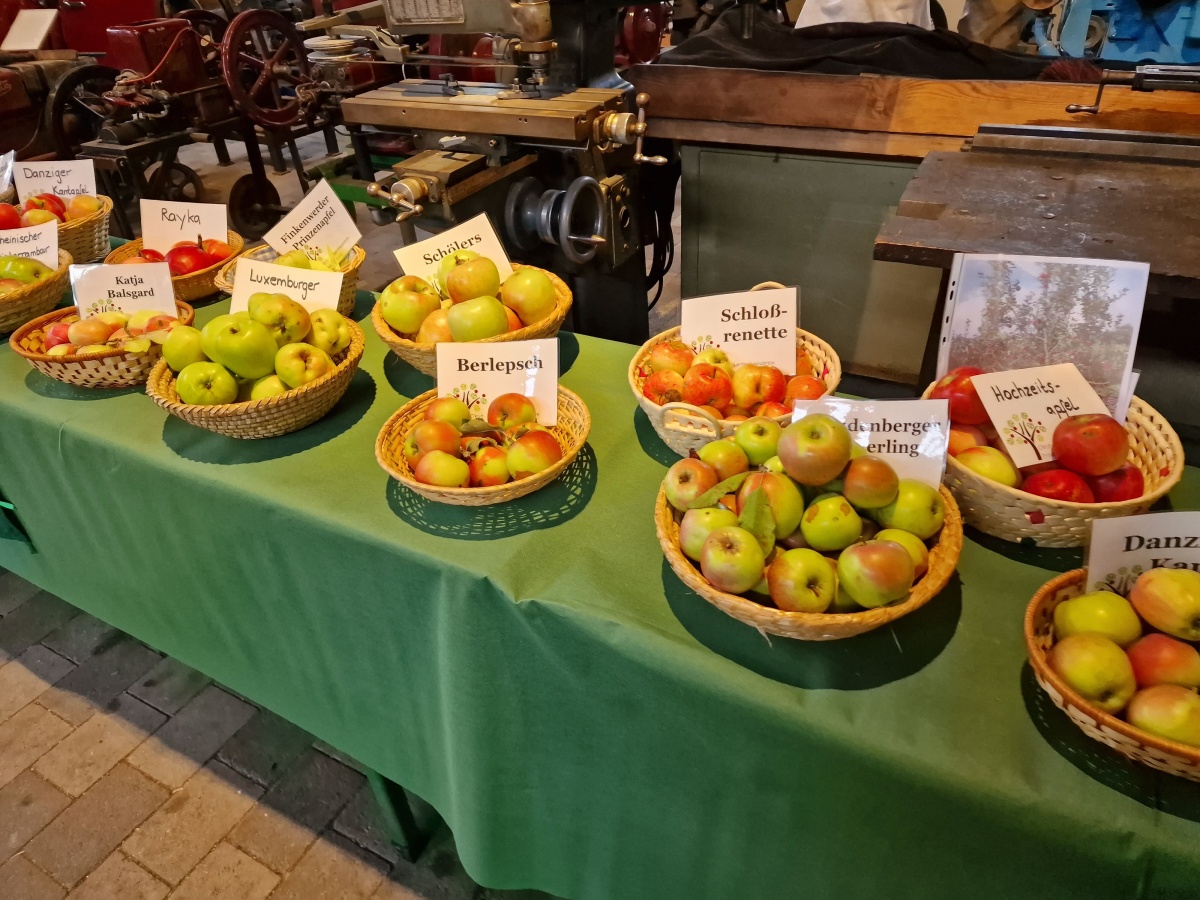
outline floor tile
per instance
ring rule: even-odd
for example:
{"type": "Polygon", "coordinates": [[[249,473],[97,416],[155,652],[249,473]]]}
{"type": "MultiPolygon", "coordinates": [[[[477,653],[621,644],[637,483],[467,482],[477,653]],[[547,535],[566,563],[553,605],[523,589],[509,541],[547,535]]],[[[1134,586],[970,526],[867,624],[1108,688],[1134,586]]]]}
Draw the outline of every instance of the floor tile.
{"type": "Polygon", "coordinates": [[[12,661],[0,666],[0,723],[39,696],[52,685],[68,674],[74,667],[73,663],[41,645],[34,645],[12,661]]]}
{"type": "Polygon", "coordinates": [[[160,654],[130,639],[124,638],[110,645],[85,661],[39,698],[39,703],[76,726],[82,725],[100,708],[110,703],[158,662],[160,654]]]}
{"type": "Polygon", "coordinates": [[[312,735],[269,711],[260,709],[218,752],[217,758],[234,770],[267,788],[273,785],[299,756],[313,744],[314,739],[312,735]]]}
{"type": "Polygon", "coordinates": [[[37,704],[31,703],[0,724],[0,787],[6,785],[58,743],[72,730],[71,725],[37,704]]]}
{"type": "Polygon", "coordinates": [[[0,898],[7,900],[61,900],[66,893],[64,889],[21,854],[13,857],[0,867],[0,898]]]}
{"type": "Polygon", "coordinates": [[[112,854],[68,895],[67,900],[162,900],[170,890],[168,886],[118,851],[112,854]]]}
{"type": "Polygon", "coordinates": [[[210,678],[170,657],[165,657],[133,686],[129,688],[128,693],[167,715],[174,715],[210,683],[210,678]]]}
{"type": "Polygon", "coordinates": [[[279,882],[280,877],[268,868],[236,848],[226,843],[221,843],[192,871],[171,896],[171,900],[265,900],[279,882]]]}
{"type": "Polygon", "coordinates": [[[272,900],[368,900],[383,880],[388,866],[383,861],[336,835],[327,835],[311,846],[292,870],[288,873],[272,896],[272,900]]]}
{"type": "Polygon", "coordinates": [[[0,790],[0,863],[5,861],[19,850],[64,809],[70,804],[71,798],[30,770],[25,770],[0,790]]]}

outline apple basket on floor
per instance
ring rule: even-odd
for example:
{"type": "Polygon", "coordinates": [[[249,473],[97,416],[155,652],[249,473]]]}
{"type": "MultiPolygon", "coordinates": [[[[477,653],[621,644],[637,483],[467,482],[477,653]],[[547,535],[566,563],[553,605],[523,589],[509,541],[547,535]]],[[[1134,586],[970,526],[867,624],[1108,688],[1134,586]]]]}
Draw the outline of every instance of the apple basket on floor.
{"type": "MultiPolygon", "coordinates": [[[[145,383],[155,365],[161,360],[162,345],[152,342],[149,350],[139,353],[130,353],[118,348],[96,353],[50,356],[45,351],[45,329],[60,319],[76,314],[78,310],[74,306],[56,310],[30,321],[11,336],[9,345],[36,369],[48,376],[62,382],[84,388],[111,389],[134,386],[145,383]]],[[[186,303],[176,302],[176,315],[182,325],[190,325],[194,318],[194,310],[186,303]]]]}
{"type": "Polygon", "coordinates": [[[558,389],[558,407],[557,422],[550,430],[562,449],[562,458],[540,473],[495,486],[458,488],[434,486],[417,481],[402,452],[408,433],[424,418],[426,409],[437,397],[436,390],[428,391],[411,400],[388,419],[377,438],[375,450],[377,460],[385,471],[408,489],[434,502],[465,506],[487,506],[510,501],[531,493],[551,482],[571,464],[583,447],[590,431],[590,413],[578,395],[560,385],[558,389]]]}
{"type": "Polygon", "coordinates": [[[354,320],[346,320],[351,332],[351,343],[346,349],[332,356],[336,368],[323,376],[305,385],[268,398],[227,404],[202,405],[182,403],[176,388],[176,374],[161,360],[151,372],[146,388],[147,393],[154,402],[171,414],[197,427],[233,438],[244,439],[259,439],[281,436],[301,429],[324,417],[344,395],[360,363],[364,348],[364,333],[354,320]]]}
{"type": "MultiPolygon", "coordinates": [[[[436,343],[418,343],[392,329],[383,317],[382,304],[378,299],[372,311],[371,319],[377,333],[391,351],[426,375],[436,375],[436,343]]],[[[532,325],[472,343],[484,343],[532,340],[556,336],[572,304],[572,293],[565,283],[555,274],[547,270],[540,270],[548,277],[555,289],[556,303],[550,315],[532,325]]],[[[534,267],[513,263],[513,272],[534,267]]]]}
{"type": "Polygon", "coordinates": [[[946,586],[956,567],[963,541],[962,520],[953,497],[943,486],[940,491],[945,507],[944,521],[935,545],[930,548],[926,572],[914,585],[908,597],[891,605],[855,612],[833,613],[808,613],[787,611],[714,588],[681,550],[679,528],[682,517],[667,500],[664,486],[660,486],[655,507],[655,521],[657,537],[670,566],[687,587],[730,616],[762,631],[779,636],[806,641],[822,641],[842,639],[870,631],[894,621],[925,605],[946,586]]]}
{"type": "Polygon", "coordinates": [[[1058,576],[1045,583],[1035,594],[1027,609],[1024,622],[1024,634],[1029,659],[1037,682],[1055,704],[1087,735],[1131,759],[1156,769],[1194,781],[1200,781],[1200,747],[1194,747],[1152,735],[1115,716],[1101,710],[1080,696],[1050,667],[1046,656],[1054,642],[1053,612],[1058,604],[1085,592],[1087,569],[1077,569],[1058,576]]]}
{"type": "Polygon", "coordinates": [[[99,194],[100,209],[89,215],[60,223],[58,227],[58,240],[60,249],[65,250],[71,254],[76,263],[89,263],[102,259],[109,251],[109,218],[113,208],[113,203],[109,197],[99,194]]]}
{"type": "Polygon", "coordinates": [[[69,253],[60,249],[58,255],[58,266],[53,273],[41,279],[0,296],[0,334],[11,332],[33,319],[54,309],[68,289],[69,267],[74,260],[69,253]]]}
{"type": "MultiPolygon", "coordinates": [[[[1100,503],[1081,503],[1048,499],[986,479],[948,455],[944,481],[960,505],[965,523],[991,536],[1014,542],[1030,539],[1039,547],[1077,547],[1088,543],[1091,520],[1127,516],[1145,512],[1179,482],[1183,472],[1184,454],[1179,437],[1163,416],[1135,395],[1131,401],[1125,424],[1130,444],[1130,460],[1143,474],[1145,489],[1143,496],[1131,500],[1100,503]]],[[[923,394],[928,398],[932,385],[923,394]]]]}
{"type": "MultiPolygon", "coordinates": [[[[352,316],[355,306],[359,269],[366,258],[366,251],[356,245],[347,255],[340,268],[343,278],[337,306],[337,311],[346,317],[352,316]]],[[[268,245],[263,244],[245,250],[224,263],[220,268],[215,280],[217,289],[232,294],[237,260],[244,258],[273,264],[280,255],[268,245]]]]}
{"type": "MultiPolygon", "coordinates": [[[[217,274],[227,260],[223,259],[205,268],[180,276],[172,276],[171,280],[176,300],[189,303],[212,296],[218,292],[216,281],[217,274]]],[[[140,238],[128,242],[112,250],[103,261],[107,264],[119,264],[138,255],[142,248],[142,242],[140,238]]],[[[231,257],[239,254],[244,242],[240,235],[229,230],[226,242],[231,249],[231,257]]]]}

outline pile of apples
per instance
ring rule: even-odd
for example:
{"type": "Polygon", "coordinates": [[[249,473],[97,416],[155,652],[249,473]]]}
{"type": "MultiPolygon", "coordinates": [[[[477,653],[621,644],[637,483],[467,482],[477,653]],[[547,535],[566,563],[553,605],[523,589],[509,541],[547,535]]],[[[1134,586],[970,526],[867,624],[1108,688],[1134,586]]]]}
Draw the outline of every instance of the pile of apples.
{"type": "Polygon", "coordinates": [[[217,316],[200,329],[185,325],[174,328],[163,346],[163,359],[177,375],[176,389],[183,403],[205,405],[263,400],[310,383],[335,370],[332,357],[350,346],[352,334],[348,321],[334,309],[323,309],[310,313],[286,294],[261,292],[250,295],[247,311],[217,316]]]}
{"type": "Polygon", "coordinates": [[[1064,601],[1054,608],[1053,621],[1055,641],[1047,655],[1048,665],[1079,695],[1106,713],[1121,715],[1133,726],[1155,736],[1200,748],[1200,649],[1200,574],[1190,569],[1155,568],[1140,574],[1127,599],[1109,591],[1095,591],[1064,601]]]}
{"type": "Polygon", "coordinates": [[[80,355],[118,350],[127,353],[141,354],[148,352],[154,343],[165,344],[173,330],[182,326],[177,317],[158,311],[142,310],[128,316],[119,311],[106,311],[83,320],[75,313],[57,320],[44,330],[45,355],[52,356],[80,355]]]}
{"type": "Polygon", "coordinates": [[[121,260],[121,264],[140,264],[160,262],[166,262],[172,276],[176,277],[190,274],[213,266],[229,257],[233,251],[226,242],[214,239],[203,239],[198,236],[196,241],[188,241],[178,242],[164,254],[154,250],[143,247],[137,255],[121,260]]]}
{"type": "Polygon", "coordinates": [[[279,256],[271,262],[277,265],[317,271],[324,271],[333,272],[340,271],[349,251],[327,248],[296,248],[279,256]]]}
{"type": "Polygon", "coordinates": [[[1105,503],[1137,499],[1145,493],[1144,476],[1129,460],[1129,439],[1125,427],[1111,416],[1100,414],[1077,415],[1063,419],[1056,425],[1051,438],[1053,460],[1018,469],[1006,451],[1002,440],[992,425],[971,381],[973,375],[984,374],[982,370],[970,367],[960,367],[949,372],[936,383],[930,394],[931,399],[948,399],[950,421],[949,454],[980,476],[1046,499],[1080,503],[1105,503]]]}
{"type": "Polygon", "coordinates": [[[928,542],[935,539],[943,524],[946,509],[939,490],[921,482],[899,477],[887,462],[862,450],[841,423],[824,414],[811,414],[784,428],[771,418],[753,417],[739,424],[732,436],[707,443],[694,458],[682,459],[670,468],[663,483],[667,501],[682,515],[679,532],[682,553],[699,564],[702,575],[715,588],[791,612],[842,613],[880,607],[905,599],[928,568],[928,542]]]}
{"type": "Polygon", "coordinates": [[[36,259],[10,255],[0,256],[0,297],[40,280],[52,274],[54,270],[36,259]]]}
{"type": "Polygon", "coordinates": [[[381,311],[384,319],[392,329],[418,343],[461,342],[480,340],[528,327],[550,316],[558,303],[554,285],[543,271],[531,267],[519,269],[502,283],[495,262],[465,249],[446,256],[439,263],[435,287],[417,276],[404,276],[390,283],[380,295],[381,311]]]}
{"type": "Polygon", "coordinates": [[[28,197],[20,207],[0,202],[0,230],[5,230],[38,225],[53,221],[66,222],[84,218],[97,212],[102,208],[101,201],[96,196],[82,195],[73,196],[66,203],[54,193],[42,193],[28,197]]]}
{"type": "Polygon", "coordinates": [[[417,482],[440,487],[486,487],[500,485],[540,473],[562,458],[562,447],[549,429],[536,423],[536,409],[529,398],[516,392],[497,396],[488,407],[486,421],[473,419],[466,403],[455,397],[440,397],[428,405],[424,418],[406,436],[402,453],[417,482]]]}
{"type": "Polygon", "coordinates": [[[748,364],[734,366],[722,350],[713,347],[694,354],[689,345],[677,340],[659,341],[652,347],[648,357],[650,373],[643,383],[642,395],[659,406],[669,402],[683,402],[699,407],[720,420],[742,422],[754,416],[778,417],[790,414],[796,399],[815,399],[825,394],[828,386],[816,375],[806,353],[798,351],[796,370],[799,374],[789,379],[776,366],[748,364]]]}

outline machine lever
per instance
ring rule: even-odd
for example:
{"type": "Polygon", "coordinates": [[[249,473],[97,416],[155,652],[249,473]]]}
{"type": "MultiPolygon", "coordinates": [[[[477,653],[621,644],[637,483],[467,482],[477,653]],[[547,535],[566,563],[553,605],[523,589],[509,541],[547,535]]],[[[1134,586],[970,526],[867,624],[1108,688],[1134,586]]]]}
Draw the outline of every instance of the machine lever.
{"type": "Polygon", "coordinates": [[[643,142],[647,127],[645,120],[645,107],[649,104],[650,96],[644,92],[636,94],[635,103],[637,107],[637,123],[633,126],[636,136],[637,134],[633,162],[638,163],[644,163],[661,166],[668,164],[668,159],[662,156],[648,156],[643,153],[643,142]]]}

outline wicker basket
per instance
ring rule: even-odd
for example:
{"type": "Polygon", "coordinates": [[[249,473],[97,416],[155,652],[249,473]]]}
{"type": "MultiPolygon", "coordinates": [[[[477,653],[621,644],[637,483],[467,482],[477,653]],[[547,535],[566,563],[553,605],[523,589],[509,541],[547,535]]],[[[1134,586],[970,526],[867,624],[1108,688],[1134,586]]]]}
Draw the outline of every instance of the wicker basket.
{"type": "MultiPolygon", "coordinates": [[[[356,245],[349,254],[339,271],[344,273],[337,307],[337,311],[346,317],[351,317],[355,309],[359,269],[366,258],[366,251],[356,245]]],[[[229,260],[220,268],[215,281],[217,287],[227,293],[232,293],[234,281],[237,259],[245,258],[272,264],[280,255],[266,243],[244,250],[240,255],[229,260]]]]}
{"type": "Polygon", "coordinates": [[[15,204],[17,198],[15,188],[11,185],[3,191],[0,191],[0,203],[15,204]]]}
{"type": "Polygon", "coordinates": [[[1200,781],[1200,747],[1193,747],[1149,734],[1112,715],[1098,709],[1075,692],[1049,666],[1046,655],[1053,644],[1053,612],[1058,603],[1083,593],[1087,576],[1087,569],[1077,569],[1052,578],[1036,592],[1026,611],[1024,633],[1029,659],[1038,683],[1051,699],[1088,736],[1103,743],[1129,758],[1156,769],[1194,781],[1200,781]]]}
{"type": "Polygon", "coordinates": [[[1074,547],[1084,545],[1090,538],[1090,522],[1095,519],[1121,517],[1145,512],[1179,482],[1184,468],[1184,452],[1178,436],[1163,416],[1135,395],[1132,399],[1126,419],[1126,427],[1130,437],[1131,461],[1144,475],[1145,494],[1133,500],[1105,503],[1078,503],[1046,499],[984,478],[949,456],[944,481],[957,498],[966,523],[989,535],[1014,542],[1029,538],[1039,547],[1074,547]]]}
{"type": "Polygon", "coordinates": [[[945,518],[937,543],[930,549],[927,570],[904,601],[878,608],[846,613],[806,613],[785,611],[715,589],[680,549],[679,524],[681,517],[667,501],[664,488],[660,487],[655,507],[655,522],[658,539],[669,564],[685,585],[725,613],[763,632],[805,641],[822,641],[842,639],[867,632],[896,620],[924,605],[944,588],[954,571],[962,548],[962,520],[953,498],[943,486],[940,490],[945,506],[945,518]]]}
{"type": "Polygon", "coordinates": [[[161,360],[151,372],[147,383],[146,392],[154,402],[171,414],[198,427],[233,438],[256,439],[275,437],[302,429],[326,415],[345,393],[360,363],[364,348],[364,335],[358,324],[348,319],[352,337],[350,346],[334,357],[335,369],[321,378],[303,386],[266,399],[214,405],[194,405],[181,402],[176,389],[176,374],[161,360]]]}
{"type": "Polygon", "coordinates": [[[376,441],[375,453],[380,466],[404,486],[431,501],[453,505],[470,506],[494,505],[519,498],[535,491],[554,480],[575,458],[583,447],[590,431],[591,420],[587,407],[577,395],[560,385],[558,389],[558,422],[551,430],[564,451],[560,460],[542,472],[529,477],[490,487],[446,488],[433,486],[416,481],[402,453],[404,442],[410,430],[423,419],[426,407],[437,398],[436,389],[426,392],[411,400],[386,421],[376,441]]]}
{"type": "MultiPolygon", "coordinates": [[[[10,345],[15,352],[27,359],[33,367],[49,377],[75,386],[87,388],[121,388],[145,383],[155,365],[161,358],[162,347],[154,342],[146,353],[128,353],[118,349],[83,355],[48,356],[44,351],[44,329],[59,319],[77,313],[76,307],[66,307],[42,316],[29,322],[11,336],[10,345]]],[[[194,311],[190,305],[177,301],[177,316],[182,324],[190,325],[194,319],[194,311]]]]}
{"type": "MultiPolygon", "coordinates": [[[[418,370],[428,375],[436,375],[436,344],[425,344],[417,343],[399,334],[389,326],[383,317],[381,303],[377,301],[373,309],[371,319],[377,333],[393,352],[418,370]]],[[[570,308],[572,301],[571,291],[563,281],[552,272],[541,270],[548,276],[555,288],[557,300],[554,310],[549,316],[533,325],[475,342],[480,343],[518,341],[554,337],[558,332],[570,308]]],[[[511,265],[514,271],[531,267],[515,263],[511,265]]]]}
{"type": "Polygon", "coordinates": [[[60,249],[58,255],[59,266],[52,275],[26,286],[0,296],[0,334],[11,332],[27,322],[54,309],[68,289],[69,267],[74,260],[67,251],[60,249]]]}
{"type": "MultiPolygon", "coordinates": [[[[206,268],[181,276],[172,276],[171,280],[177,301],[190,303],[214,295],[219,291],[215,282],[217,274],[227,261],[223,260],[206,268]]],[[[140,238],[128,242],[112,250],[103,261],[107,264],[119,264],[139,254],[142,248],[142,242],[140,238]]],[[[228,231],[227,242],[233,255],[238,254],[243,246],[243,239],[233,231],[228,231]]]]}
{"type": "Polygon", "coordinates": [[[76,263],[89,263],[103,258],[109,250],[109,217],[114,206],[110,198],[100,195],[101,209],[89,216],[60,223],[58,227],[58,239],[60,249],[68,251],[76,263]]]}

